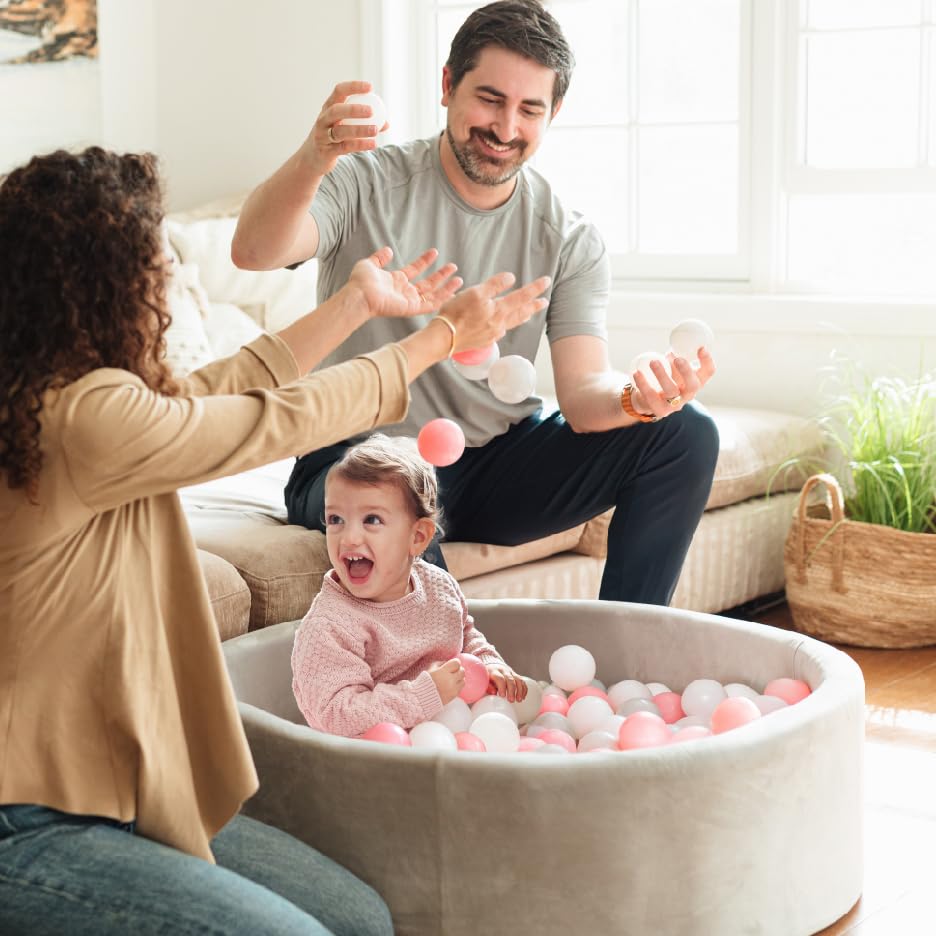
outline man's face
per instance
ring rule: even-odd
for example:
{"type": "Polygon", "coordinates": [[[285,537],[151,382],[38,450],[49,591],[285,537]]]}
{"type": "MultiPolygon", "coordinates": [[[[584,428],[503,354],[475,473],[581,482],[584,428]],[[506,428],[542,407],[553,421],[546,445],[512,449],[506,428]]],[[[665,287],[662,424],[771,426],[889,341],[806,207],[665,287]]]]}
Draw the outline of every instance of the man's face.
{"type": "Polygon", "coordinates": [[[509,182],[538,149],[553,114],[551,110],[555,73],[550,69],[518,54],[496,46],[488,46],[481,51],[476,67],[465,75],[457,88],[453,90],[448,69],[443,70],[443,104],[448,110],[446,134],[458,164],[468,179],[477,184],[495,186],[509,182]]]}

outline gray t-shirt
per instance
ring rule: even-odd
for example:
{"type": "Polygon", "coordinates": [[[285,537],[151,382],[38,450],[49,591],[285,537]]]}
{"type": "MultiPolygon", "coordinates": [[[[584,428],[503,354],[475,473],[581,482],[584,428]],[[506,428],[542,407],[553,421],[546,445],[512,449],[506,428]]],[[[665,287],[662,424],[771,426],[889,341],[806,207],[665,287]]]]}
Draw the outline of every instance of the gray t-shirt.
{"type": "MultiPolygon", "coordinates": [[[[323,181],[310,210],[320,230],[318,300],[322,302],[346,283],[354,263],[386,244],[394,250],[393,268],[398,268],[432,246],[439,249],[439,263],[453,261],[467,286],[474,286],[501,270],[515,273],[518,286],[542,275],[552,276],[548,308],[509,333],[498,343],[502,357],[514,353],[534,361],[544,329],[550,342],[569,336],[588,335],[606,339],[605,314],[610,286],[610,266],[605,246],[596,228],[578,213],[564,207],[541,174],[526,166],[519,174],[515,191],[505,204],[488,212],[470,207],[454,190],[441,167],[438,137],[342,157],[323,181]]],[[[449,360],[430,368],[413,384],[411,409],[405,422],[381,429],[391,435],[416,436],[425,422],[444,416],[460,423],[469,446],[480,446],[534,412],[542,403],[535,395],[519,404],[507,404],[494,397],[485,381],[472,381],[460,375],[449,360]]],[[[367,352],[421,328],[430,316],[407,318],[377,318],[363,325],[319,366],[324,367],[367,352]]]]}

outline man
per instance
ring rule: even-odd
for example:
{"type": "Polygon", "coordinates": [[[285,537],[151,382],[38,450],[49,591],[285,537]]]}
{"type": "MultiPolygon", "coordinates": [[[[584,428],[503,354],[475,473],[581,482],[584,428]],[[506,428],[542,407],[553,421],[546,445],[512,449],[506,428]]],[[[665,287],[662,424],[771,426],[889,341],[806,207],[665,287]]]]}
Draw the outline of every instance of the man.
{"type": "MultiPolygon", "coordinates": [[[[370,90],[366,82],[338,84],[301,148],[247,199],[231,248],[238,266],[266,270],[319,257],[319,301],[345,281],[352,263],[386,243],[401,257],[433,245],[454,262],[469,285],[507,268],[523,283],[544,274],[552,276],[549,307],[500,341],[500,352],[534,359],[544,329],[548,338],[560,411],[544,414],[535,396],[515,406],[495,399],[484,381],[466,380],[446,361],[413,385],[410,417],[389,432],[414,436],[428,420],[445,415],[462,425],[469,445],[459,462],[437,470],[448,539],[514,545],[570,528],[614,507],[600,598],[668,604],[709,492],[719,445],[712,419],[689,403],[715,371],[709,352],[700,350],[697,371],[683,358],[651,366],[661,387],[657,391],[640,372],[629,382],[609,365],[605,322],[610,276],[607,252],[596,228],[557,199],[546,180],[527,165],[560,107],[571,76],[573,56],[557,22],[536,1],[500,0],[472,13],[455,36],[442,77],[442,104],[448,109],[446,131],[431,139],[376,149],[377,126],[343,125],[342,118],[371,116],[368,106],[344,103],[349,94],[370,90]]],[[[285,492],[290,521],[321,530],[324,475],[346,446],[337,446],[300,457],[285,492]]],[[[359,329],[325,364],[360,354],[421,324],[413,320],[386,320],[359,329]]]]}

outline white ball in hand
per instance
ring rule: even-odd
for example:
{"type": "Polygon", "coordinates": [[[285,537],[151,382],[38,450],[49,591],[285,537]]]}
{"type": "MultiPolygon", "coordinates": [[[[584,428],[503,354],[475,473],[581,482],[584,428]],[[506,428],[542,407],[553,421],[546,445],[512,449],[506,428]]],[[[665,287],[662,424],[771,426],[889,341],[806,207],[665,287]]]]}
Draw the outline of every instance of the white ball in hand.
{"type": "Polygon", "coordinates": [[[349,94],[344,103],[370,106],[372,110],[372,117],[363,117],[343,118],[341,123],[347,125],[362,125],[375,124],[379,133],[386,121],[386,107],[383,101],[375,92],[349,94]]]}
{"type": "Polygon", "coordinates": [[[632,361],[630,367],[631,376],[639,371],[645,376],[653,389],[658,391],[662,388],[656,376],[650,367],[651,362],[655,360],[659,361],[663,364],[667,371],[669,371],[668,361],[664,356],[656,352],[648,351],[637,355],[632,361]]]}
{"type": "Polygon", "coordinates": [[[697,361],[699,347],[705,347],[708,351],[713,348],[715,335],[709,325],[702,320],[696,319],[688,319],[680,322],[675,326],[670,335],[670,346],[677,356],[682,357],[691,362],[697,361]]]}
{"type": "Polygon", "coordinates": [[[518,355],[508,355],[495,362],[490,368],[487,379],[490,390],[497,399],[508,404],[517,404],[528,398],[534,392],[536,381],[536,373],[533,364],[527,359],[518,355]]]}

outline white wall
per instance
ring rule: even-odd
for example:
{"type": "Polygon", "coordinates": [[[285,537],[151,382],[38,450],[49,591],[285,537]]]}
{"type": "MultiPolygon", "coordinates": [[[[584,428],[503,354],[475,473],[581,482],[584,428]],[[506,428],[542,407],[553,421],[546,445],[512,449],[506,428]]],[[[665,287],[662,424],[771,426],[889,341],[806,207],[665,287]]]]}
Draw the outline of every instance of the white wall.
{"type": "Polygon", "coordinates": [[[352,0],[264,0],[259,4],[242,0],[99,0],[104,138],[107,145],[125,149],[151,149],[161,157],[171,210],[181,209],[250,188],[267,176],[298,147],[335,83],[360,75],[361,53],[358,4],[352,0]]]}
{"type": "MultiPolygon", "coordinates": [[[[378,15],[383,8],[373,0],[201,0],[99,0],[104,142],[117,148],[150,149],[161,155],[172,210],[191,207],[211,199],[249,189],[268,175],[298,146],[336,81],[357,77],[379,79],[379,63],[364,51],[360,31],[361,10],[378,15]]],[[[709,294],[658,296],[619,292],[612,297],[610,313],[611,358],[616,367],[626,370],[633,355],[643,350],[664,350],[670,328],[682,317],[701,317],[711,323],[718,337],[718,373],[701,397],[706,402],[754,406],[812,414],[819,404],[822,373],[833,349],[850,355],[874,373],[917,374],[922,366],[936,371],[936,317],[928,304],[904,305],[709,294]]],[[[549,381],[548,355],[541,355],[538,364],[542,385],[549,381]]]]}

